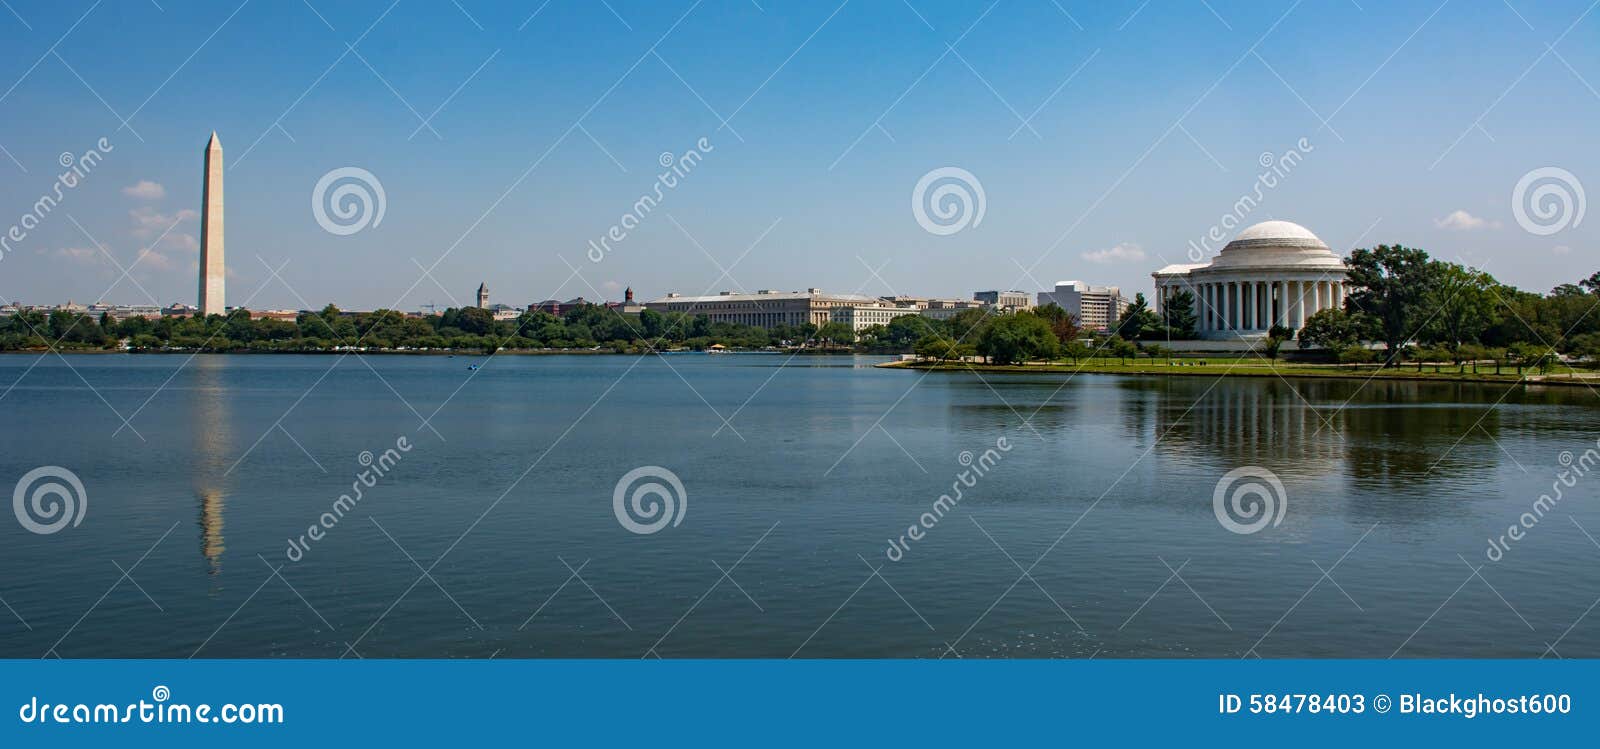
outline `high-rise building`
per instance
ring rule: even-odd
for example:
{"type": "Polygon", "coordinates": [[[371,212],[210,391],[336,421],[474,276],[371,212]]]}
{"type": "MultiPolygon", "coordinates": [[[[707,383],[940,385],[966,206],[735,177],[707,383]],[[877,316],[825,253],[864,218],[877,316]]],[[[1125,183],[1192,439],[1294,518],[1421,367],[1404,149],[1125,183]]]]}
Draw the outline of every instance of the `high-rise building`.
{"type": "Polygon", "coordinates": [[[1056,304],[1072,315],[1083,330],[1102,331],[1110,330],[1116,323],[1127,305],[1127,300],[1121,295],[1119,286],[1091,286],[1080,281],[1063,281],[1057,283],[1053,292],[1039,292],[1037,299],[1038,306],[1056,304]]]}
{"type": "Polygon", "coordinates": [[[214,131],[205,149],[204,162],[202,221],[199,268],[198,308],[201,315],[226,314],[225,295],[223,153],[218,136],[214,131]]]}

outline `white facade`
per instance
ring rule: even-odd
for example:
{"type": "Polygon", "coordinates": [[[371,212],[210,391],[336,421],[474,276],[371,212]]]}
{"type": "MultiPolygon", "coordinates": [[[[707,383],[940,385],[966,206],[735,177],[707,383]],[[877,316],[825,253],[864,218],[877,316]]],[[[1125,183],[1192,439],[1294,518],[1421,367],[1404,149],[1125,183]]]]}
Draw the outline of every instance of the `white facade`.
{"type": "Polygon", "coordinates": [[[1038,306],[1056,304],[1073,316],[1080,328],[1087,330],[1104,331],[1114,326],[1128,304],[1117,286],[1091,286],[1079,281],[1063,281],[1057,283],[1053,292],[1039,292],[1037,299],[1038,306]]]}
{"type": "Polygon", "coordinates": [[[919,314],[920,310],[908,307],[870,306],[836,307],[831,314],[831,321],[848,325],[857,333],[874,325],[887,325],[896,317],[919,314]]]}
{"type": "Polygon", "coordinates": [[[1316,311],[1343,307],[1347,266],[1319,239],[1306,228],[1287,221],[1268,221],[1246,228],[1209,263],[1170,265],[1154,272],[1157,309],[1164,309],[1169,299],[1182,290],[1193,294],[1198,334],[1208,340],[1227,340],[1265,337],[1274,325],[1299,330],[1316,311]]]}
{"type": "Polygon", "coordinates": [[[832,321],[832,312],[841,308],[877,305],[879,300],[872,297],[850,294],[827,294],[813,287],[804,292],[787,292],[771,290],[759,290],[753,294],[737,294],[730,291],[713,296],[685,296],[674,293],[645,303],[645,308],[660,312],[675,312],[707,317],[712,322],[727,322],[771,328],[780,325],[797,326],[810,323],[819,327],[832,321]]]}

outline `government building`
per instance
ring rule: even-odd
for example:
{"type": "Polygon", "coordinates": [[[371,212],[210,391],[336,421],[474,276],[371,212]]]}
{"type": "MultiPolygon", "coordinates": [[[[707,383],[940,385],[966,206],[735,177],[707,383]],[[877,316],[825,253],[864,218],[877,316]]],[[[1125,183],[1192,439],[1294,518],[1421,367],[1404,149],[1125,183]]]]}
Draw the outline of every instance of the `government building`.
{"type": "Polygon", "coordinates": [[[826,294],[816,287],[803,292],[760,290],[753,294],[738,294],[726,291],[714,296],[685,296],[674,293],[645,303],[644,308],[659,312],[685,313],[706,317],[711,323],[726,322],[772,329],[779,325],[797,326],[808,323],[820,328],[832,321],[836,310],[861,307],[894,309],[889,304],[875,297],[849,294],[826,294]]]}
{"type": "Polygon", "coordinates": [[[1266,337],[1274,324],[1298,331],[1315,312],[1343,306],[1348,266],[1315,235],[1300,225],[1285,221],[1266,221],[1243,230],[1208,264],[1171,264],[1153,273],[1158,308],[1163,311],[1173,296],[1185,290],[1192,293],[1199,337],[1209,340],[1236,340],[1266,337]]]}

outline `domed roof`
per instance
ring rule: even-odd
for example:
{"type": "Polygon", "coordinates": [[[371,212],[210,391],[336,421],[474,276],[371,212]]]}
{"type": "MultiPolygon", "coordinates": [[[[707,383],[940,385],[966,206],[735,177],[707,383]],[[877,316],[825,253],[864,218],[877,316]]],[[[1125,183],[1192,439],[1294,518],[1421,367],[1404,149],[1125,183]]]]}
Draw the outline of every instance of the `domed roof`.
{"type": "Polygon", "coordinates": [[[1277,220],[1270,220],[1253,225],[1245,229],[1238,234],[1234,241],[1275,240],[1309,240],[1323,246],[1319,238],[1309,230],[1302,226],[1293,222],[1277,220]]]}
{"type": "Polygon", "coordinates": [[[1273,220],[1256,224],[1245,229],[1227,244],[1207,269],[1221,270],[1230,268],[1269,267],[1307,269],[1322,269],[1343,268],[1343,262],[1313,233],[1301,225],[1287,221],[1273,220]]]}

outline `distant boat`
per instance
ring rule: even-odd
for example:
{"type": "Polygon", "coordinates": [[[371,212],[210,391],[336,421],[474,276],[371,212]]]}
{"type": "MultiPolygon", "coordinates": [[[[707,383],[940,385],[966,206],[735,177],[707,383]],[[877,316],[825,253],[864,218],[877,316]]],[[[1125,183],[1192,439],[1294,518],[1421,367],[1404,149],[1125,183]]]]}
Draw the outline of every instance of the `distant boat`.
{"type": "Polygon", "coordinates": [[[475,371],[479,369],[479,364],[469,364],[466,368],[470,371],[475,371]]]}
{"type": "Polygon", "coordinates": [[[706,353],[711,354],[721,354],[732,353],[723,344],[714,344],[706,349],[706,353]]]}

